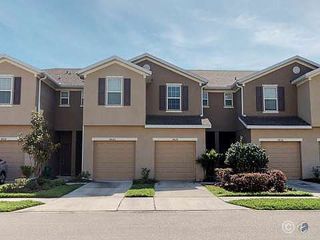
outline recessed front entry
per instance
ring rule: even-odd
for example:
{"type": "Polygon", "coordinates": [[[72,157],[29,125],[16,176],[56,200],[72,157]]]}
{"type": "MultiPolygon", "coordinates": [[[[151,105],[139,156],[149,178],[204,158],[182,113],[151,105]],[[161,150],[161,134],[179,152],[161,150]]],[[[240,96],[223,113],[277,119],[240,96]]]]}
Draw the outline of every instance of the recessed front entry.
{"type": "Polygon", "coordinates": [[[110,141],[102,142],[98,141],[94,143],[94,150],[93,173],[93,177],[95,181],[120,180],[132,180],[134,177],[135,153],[135,142],[110,141]]]}
{"type": "Polygon", "coordinates": [[[24,165],[24,154],[21,149],[21,145],[17,144],[19,143],[15,141],[2,141],[4,142],[0,142],[0,159],[6,161],[8,166],[7,179],[12,180],[21,177],[21,173],[20,166],[24,165]]]}
{"type": "Polygon", "coordinates": [[[195,180],[195,146],[196,146],[195,142],[160,142],[155,142],[155,176],[157,180],[195,180]]]}
{"type": "Polygon", "coordinates": [[[300,146],[300,142],[262,142],[262,146],[266,151],[269,158],[269,169],[277,169],[283,171],[289,179],[301,179],[301,163],[300,146]]]}

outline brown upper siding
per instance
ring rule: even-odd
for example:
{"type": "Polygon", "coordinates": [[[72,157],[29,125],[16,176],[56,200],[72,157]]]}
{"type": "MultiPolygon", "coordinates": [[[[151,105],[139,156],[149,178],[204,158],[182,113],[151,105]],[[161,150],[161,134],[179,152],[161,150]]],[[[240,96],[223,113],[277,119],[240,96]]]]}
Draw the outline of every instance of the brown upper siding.
{"type": "Polygon", "coordinates": [[[83,107],[80,106],[81,102],[81,91],[75,91],[71,90],[70,93],[69,104],[70,102],[69,107],[59,107],[60,101],[60,91],[56,91],[55,96],[55,130],[59,131],[68,130],[82,130],[83,116],[83,107]]]}
{"type": "Polygon", "coordinates": [[[233,95],[234,108],[224,108],[224,93],[222,92],[209,92],[208,97],[209,95],[209,107],[205,107],[204,110],[204,117],[208,118],[212,125],[211,131],[235,131],[236,129],[237,113],[237,109],[238,103],[236,100],[237,97],[235,92],[233,95]]]}
{"type": "Polygon", "coordinates": [[[50,129],[54,129],[56,101],[55,100],[56,91],[50,87],[45,83],[42,82],[41,85],[41,101],[40,99],[41,106],[41,110],[43,110],[44,114],[45,117],[48,123],[48,125],[50,129]]]}
{"type": "Polygon", "coordinates": [[[139,63],[137,65],[142,66],[146,64],[150,65],[152,73],[152,82],[147,84],[146,97],[146,102],[147,106],[146,111],[148,115],[201,115],[201,88],[198,82],[192,80],[179,74],[165,68],[152,62],[146,60],[139,63]],[[189,106],[188,111],[183,111],[180,113],[174,112],[159,111],[159,85],[166,85],[166,83],[180,83],[188,86],[189,96],[188,95],[189,102],[189,106]]]}
{"type": "Polygon", "coordinates": [[[270,73],[252,81],[245,84],[244,89],[244,114],[248,116],[298,116],[297,103],[297,90],[296,86],[291,84],[291,81],[308,72],[312,69],[298,63],[294,63],[280,69],[270,73]],[[278,113],[264,113],[256,111],[256,86],[261,86],[264,84],[276,84],[280,87],[285,87],[285,111],[281,111],[278,113]],[[293,66],[299,66],[301,70],[299,74],[294,74],[292,70],[293,66]]]}
{"type": "Polygon", "coordinates": [[[96,71],[87,75],[84,82],[84,121],[84,125],[145,125],[146,109],[146,96],[145,92],[146,86],[146,81],[143,76],[125,67],[118,64],[113,64],[102,69],[96,71]],[[102,105],[98,105],[98,78],[105,78],[108,76],[121,76],[131,79],[131,106],[111,107],[104,106],[102,105]]]}
{"type": "Polygon", "coordinates": [[[20,105],[4,106],[0,106],[0,125],[30,125],[31,113],[33,111],[36,109],[36,97],[37,81],[36,76],[32,73],[7,62],[0,62],[0,74],[8,75],[12,75],[15,77],[21,77],[21,98],[20,105]]]}

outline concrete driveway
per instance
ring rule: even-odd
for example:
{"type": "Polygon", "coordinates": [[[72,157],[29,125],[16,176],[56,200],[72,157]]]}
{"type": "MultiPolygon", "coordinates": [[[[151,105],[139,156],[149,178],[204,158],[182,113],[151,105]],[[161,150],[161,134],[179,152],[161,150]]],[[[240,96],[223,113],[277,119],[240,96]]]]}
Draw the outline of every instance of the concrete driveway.
{"type": "Polygon", "coordinates": [[[154,198],[156,210],[186,210],[190,211],[197,210],[211,210],[234,209],[244,209],[244,208],[226,203],[209,192],[205,187],[198,183],[182,181],[162,181],[157,183],[155,188],[156,190],[156,194],[154,198]]]}
{"type": "Polygon", "coordinates": [[[132,183],[130,180],[125,182],[107,182],[103,183],[95,182],[89,183],[66,195],[61,198],[48,202],[47,204],[27,209],[20,211],[58,212],[62,212],[67,211],[71,212],[76,211],[116,211],[118,208],[127,190],[131,187],[132,183]]]}
{"type": "Polygon", "coordinates": [[[320,184],[316,183],[309,182],[298,180],[288,180],[287,186],[300,190],[312,193],[315,196],[320,197],[320,184]]]}

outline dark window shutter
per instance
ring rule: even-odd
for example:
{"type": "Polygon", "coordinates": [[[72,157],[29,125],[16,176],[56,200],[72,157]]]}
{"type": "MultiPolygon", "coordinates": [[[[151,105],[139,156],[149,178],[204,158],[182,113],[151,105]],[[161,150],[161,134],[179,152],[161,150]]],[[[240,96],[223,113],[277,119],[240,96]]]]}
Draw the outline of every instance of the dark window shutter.
{"type": "Polygon", "coordinates": [[[105,99],[106,93],[105,95],[106,87],[105,89],[106,79],[104,78],[99,78],[98,87],[98,105],[105,105],[105,99]]]}
{"type": "Polygon", "coordinates": [[[21,101],[21,77],[14,77],[14,86],[13,103],[15,105],[19,105],[21,101]]]}
{"type": "Polygon", "coordinates": [[[259,112],[263,111],[263,88],[259,86],[257,87],[256,88],[256,111],[260,111],[259,112]]]}
{"type": "Polygon", "coordinates": [[[188,97],[188,86],[182,86],[182,111],[188,111],[189,104],[188,97]]]}
{"type": "Polygon", "coordinates": [[[129,78],[125,78],[124,81],[124,106],[130,106],[131,104],[131,79],[129,78]]]}
{"type": "Polygon", "coordinates": [[[278,87],[278,110],[281,111],[285,111],[285,91],[284,87],[278,87]]]}
{"type": "Polygon", "coordinates": [[[165,85],[161,85],[160,87],[159,85],[159,110],[161,111],[165,111],[166,109],[166,87],[165,85]]]}

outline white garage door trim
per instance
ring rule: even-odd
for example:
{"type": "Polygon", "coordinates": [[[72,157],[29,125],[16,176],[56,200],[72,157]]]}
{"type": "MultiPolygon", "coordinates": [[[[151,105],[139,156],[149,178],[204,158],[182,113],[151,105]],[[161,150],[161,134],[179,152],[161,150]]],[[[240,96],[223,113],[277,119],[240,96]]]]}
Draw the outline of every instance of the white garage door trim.
{"type": "Polygon", "coordinates": [[[93,136],[92,141],[137,141],[138,139],[139,138],[134,138],[118,137],[94,137],[93,136]]]}
{"type": "Polygon", "coordinates": [[[259,142],[302,142],[303,140],[303,138],[261,138],[260,137],[259,142]]]}
{"type": "Polygon", "coordinates": [[[164,142],[171,141],[186,141],[184,142],[190,141],[197,142],[198,140],[198,138],[153,138],[153,141],[166,141],[164,142]]]}
{"type": "Polygon", "coordinates": [[[0,142],[5,141],[18,141],[18,137],[12,137],[4,136],[0,136],[0,142]]]}

